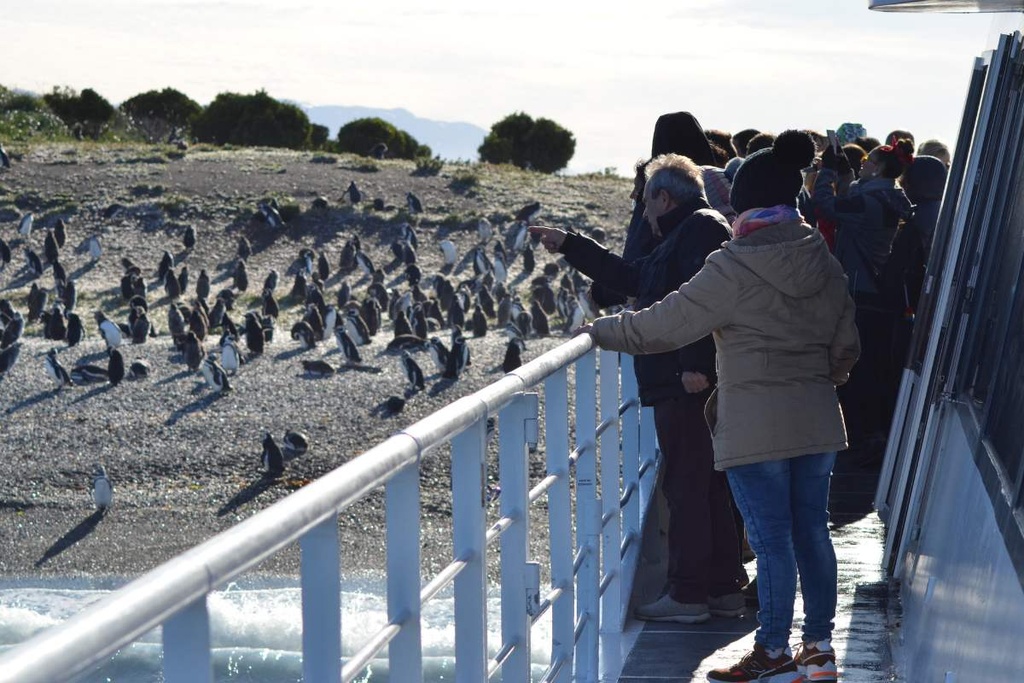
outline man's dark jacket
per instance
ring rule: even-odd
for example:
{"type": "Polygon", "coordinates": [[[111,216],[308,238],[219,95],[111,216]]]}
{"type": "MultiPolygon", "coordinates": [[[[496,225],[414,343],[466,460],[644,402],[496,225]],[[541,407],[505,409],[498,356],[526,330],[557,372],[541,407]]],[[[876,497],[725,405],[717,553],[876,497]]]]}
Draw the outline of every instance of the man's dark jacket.
{"type": "MultiPolygon", "coordinates": [[[[571,265],[600,284],[626,295],[635,297],[635,310],[645,308],[660,300],[694,276],[703,266],[708,255],[730,239],[727,221],[701,197],[672,209],[657,220],[663,239],[650,254],[631,262],[626,261],[587,237],[574,233],[568,234],[560,250],[571,265]]],[[[661,400],[686,396],[699,397],[702,402],[709,392],[688,395],[682,384],[681,375],[685,370],[705,374],[711,383],[715,383],[715,348],[713,338],[709,335],[674,352],[638,356],[633,360],[642,404],[651,405],[661,400]]]]}

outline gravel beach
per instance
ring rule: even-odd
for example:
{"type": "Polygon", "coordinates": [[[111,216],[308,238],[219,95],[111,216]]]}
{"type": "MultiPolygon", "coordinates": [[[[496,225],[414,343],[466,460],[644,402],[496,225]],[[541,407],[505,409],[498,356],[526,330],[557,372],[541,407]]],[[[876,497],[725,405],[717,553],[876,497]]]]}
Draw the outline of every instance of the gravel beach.
{"type": "MultiPolygon", "coordinates": [[[[288,332],[302,312],[302,302],[288,298],[302,247],[325,253],[332,268],[323,290],[330,304],[345,279],[361,301],[369,280],[358,272],[338,273],[342,244],[358,234],[365,250],[386,272],[385,287],[408,289],[402,266],[392,266],[391,244],[404,220],[413,224],[419,236],[418,262],[426,278],[441,269],[440,239],[453,240],[460,256],[451,280],[472,278],[469,250],[477,244],[476,219],[486,217],[500,230],[525,203],[540,201],[539,223],[606,233],[609,247],[618,248],[628,217],[631,180],[604,176],[556,177],[499,167],[446,164],[437,176],[416,175],[413,163],[275,150],[109,146],[70,144],[17,149],[12,169],[0,170],[0,236],[10,245],[15,257],[0,274],[0,295],[25,314],[31,282],[53,292],[52,271],[32,281],[23,252],[26,246],[41,254],[46,231],[63,218],[69,232],[59,260],[79,288],[77,311],[85,323],[85,341],[74,347],[44,339],[39,322],[26,325],[19,361],[0,383],[0,577],[134,577],[261,510],[438,408],[499,378],[506,337],[493,327],[484,338],[468,338],[473,364],[457,382],[442,381],[426,352],[413,353],[426,373],[426,390],[410,397],[402,413],[384,418],[378,408],[389,395],[402,395],[406,385],[398,354],[385,349],[392,336],[390,320],[362,352],[364,363],[380,372],[345,370],[321,380],[305,376],[299,361],[321,358],[338,367],[343,359],[333,340],[305,352],[288,332]],[[238,240],[244,234],[255,248],[247,263],[251,286],[239,294],[231,317],[238,322],[255,305],[263,279],[273,267],[282,275],[276,292],[282,306],[273,343],[230,378],[234,391],[222,395],[206,388],[200,375],[189,371],[167,332],[168,300],[155,275],[163,250],[173,253],[176,271],[187,264],[192,282],[203,268],[210,274],[214,294],[231,286],[238,240]],[[106,365],[105,347],[92,316],[99,309],[118,322],[128,318],[119,287],[125,256],[143,268],[151,318],[161,333],[143,344],[122,346],[126,361],[147,360],[152,370],[148,379],[56,389],[43,369],[46,352],[55,347],[65,368],[87,361],[106,365]],[[289,463],[283,478],[269,485],[261,478],[260,443],[264,429],[280,439],[288,428],[307,434],[310,452],[289,463]],[[94,514],[89,490],[93,463],[104,463],[116,489],[114,507],[102,518],[94,514]],[[275,231],[254,217],[258,202],[272,197],[292,210],[286,227],[275,231]],[[97,262],[77,248],[91,235],[100,235],[104,252],[97,262]],[[422,200],[424,213],[409,215],[404,198],[410,190],[422,200]],[[32,211],[35,225],[28,237],[18,234],[19,218],[32,211]],[[352,206],[344,190],[355,180],[365,199],[352,206]],[[198,232],[197,246],[186,251],[181,238],[189,225],[198,232]],[[328,208],[311,208],[316,197],[327,198],[328,208]],[[372,209],[373,199],[382,199],[384,209],[372,209]]],[[[425,574],[447,563],[450,551],[450,484],[447,448],[426,457],[421,470],[425,574]]],[[[345,512],[339,520],[346,573],[377,572],[384,563],[382,496],[379,492],[345,512]]],[[[531,281],[553,258],[538,247],[533,274],[522,273],[522,257],[511,264],[508,281],[528,302],[531,281]]],[[[296,574],[299,554],[293,547],[258,568],[269,575],[296,574]]],[[[564,341],[560,320],[553,319],[554,337],[527,339],[526,361],[564,341]]],[[[543,472],[543,453],[536,454],[534,475],[543,472]]],[[[218,329],[206,339],[207,351],[216,347],[218,329]]],[[[182,301],[195,297],[193,283],[182,301]]],[[[448,343],[448,329],[435,333],[448,343]]]]}

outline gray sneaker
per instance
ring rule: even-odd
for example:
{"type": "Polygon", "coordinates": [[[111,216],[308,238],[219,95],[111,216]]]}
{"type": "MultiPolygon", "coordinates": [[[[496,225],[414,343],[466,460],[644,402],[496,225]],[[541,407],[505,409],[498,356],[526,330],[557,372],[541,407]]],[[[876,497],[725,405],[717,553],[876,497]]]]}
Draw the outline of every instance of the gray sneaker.
{"type": "Polygon", "coordinates": [[[633,613],[640,620],[663,622],[672,622],[688,624],[702,623],[710,619],[711,614],[707,603],[679,603],[666,594],[654,602],[638,606],[633,613]]]}
{"type": "Polygon", "coordinates": [[[740,592],[714,597],[716,596],[709,596],[708,601],[708,608],[711,615],[725,617],[737,617],[742,616],[745,611],[746,605],[746,598],[744,594],[740,592]]]}

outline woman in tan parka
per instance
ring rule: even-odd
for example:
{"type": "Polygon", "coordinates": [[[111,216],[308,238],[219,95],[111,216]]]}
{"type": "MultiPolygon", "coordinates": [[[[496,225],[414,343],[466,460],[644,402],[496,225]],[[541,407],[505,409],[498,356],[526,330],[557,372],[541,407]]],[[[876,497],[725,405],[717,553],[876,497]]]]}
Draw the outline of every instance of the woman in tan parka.
{"type": "Polygon", "coordinates": [[[812,163],[814,143],[806,133],[786,130],[771,147],[749,156],[736,174],[730,200],[739,215],[733,226],[734,239],[709,256],[702,270],[680,288],[646,309],[602,318],[583,328],[603,348],[635,354],[667,352],[712,333],[717,347],[718,384],[705,409],[713,436],[716,468],[725,470],[757,559],[759,623],[754,650],[734,666],[709,672],[709,681],[790,683],[804,677],[819,682],[836,681],[835,657],[830,645],[837,595],[836,561],[827,525],[829,482],[837,451],[847,447],[843,418],[835,387],[845,382],[858,356],[860,346],[845,275],[819,232],[804,223],[795,206],[802,183],[800,169],[812,163]],[[798,566],[805,611],[802,645],[794,658],[789,648],[798,566]]]}

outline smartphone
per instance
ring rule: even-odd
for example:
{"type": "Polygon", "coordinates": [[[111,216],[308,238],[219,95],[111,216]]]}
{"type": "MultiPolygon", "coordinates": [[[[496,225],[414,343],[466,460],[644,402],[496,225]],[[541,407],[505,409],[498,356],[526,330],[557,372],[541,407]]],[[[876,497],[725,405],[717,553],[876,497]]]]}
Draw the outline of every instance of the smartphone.
{"type": "Polygon", "coordinates": [[[840,150],[840,146],[838,138],[835,130],[827,130],[827,136],[830,144],[834,152],[838,154],[840,150]]]}

